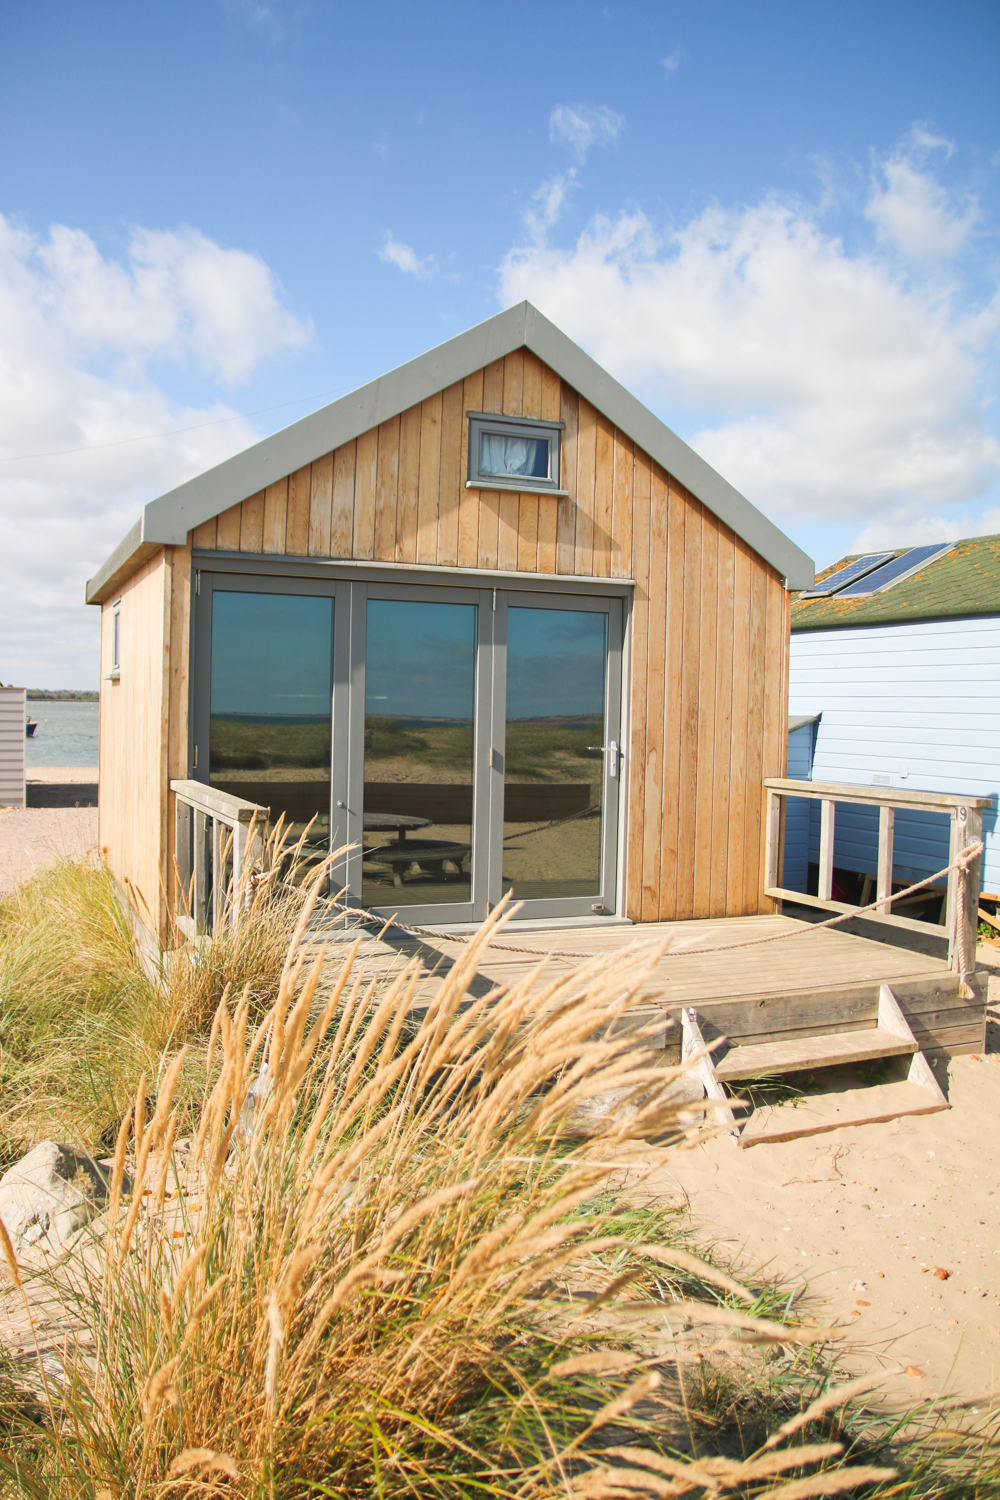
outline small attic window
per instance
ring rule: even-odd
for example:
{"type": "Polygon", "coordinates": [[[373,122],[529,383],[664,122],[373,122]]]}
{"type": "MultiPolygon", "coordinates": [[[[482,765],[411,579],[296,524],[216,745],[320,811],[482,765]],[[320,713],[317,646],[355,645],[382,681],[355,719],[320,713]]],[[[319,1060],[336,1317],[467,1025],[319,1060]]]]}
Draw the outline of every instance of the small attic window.
{"type": "Polygon", "coordinates": [[[509,419],[478,413],[469,413],[469,454],[467,483],[470,487],[530,491],[560,491],[560,437],[563,424],[538,421],[534,419],[509,419]]]}
{"type": "Polygon", "coordinates": [[[116,679],[120,674],[121,620],[121,600],[119,599],[112,605],[111,645],[111,676],[116,679]]]}

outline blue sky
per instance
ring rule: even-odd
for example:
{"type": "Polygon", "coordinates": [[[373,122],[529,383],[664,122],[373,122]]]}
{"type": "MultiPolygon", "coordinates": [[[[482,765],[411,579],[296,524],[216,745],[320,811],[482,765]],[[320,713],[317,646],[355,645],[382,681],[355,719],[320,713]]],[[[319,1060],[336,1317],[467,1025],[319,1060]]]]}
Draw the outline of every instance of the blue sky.
{"type": "Polygon", "coordinates": [[[71,688],[97,685],[96,613],[81,606],[83,582],[125,532],[145,500],[367,379],[527,295],[620,378],[823,564],[847,549],[1000,529],[1000,446],[996,408],[1000,205],[1000,9],[989,3],[629,4],[335,4],[266,0],[131,5],[55,3],[2,8],[0,26],[0,680],[71,688]]]}

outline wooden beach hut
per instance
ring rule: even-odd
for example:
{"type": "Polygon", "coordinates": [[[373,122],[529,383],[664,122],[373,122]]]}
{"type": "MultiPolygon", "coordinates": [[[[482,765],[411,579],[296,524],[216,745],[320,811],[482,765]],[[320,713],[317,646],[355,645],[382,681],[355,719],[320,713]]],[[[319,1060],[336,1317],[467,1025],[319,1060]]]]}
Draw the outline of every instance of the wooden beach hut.
{"type": "Polygon", "coordinates": [[[86,587],[87,602],[101,607],[100,842],[111,869],[156,937],[165,937],[175,849],[174,781],[198,781],[215,795],[264,805],[310,831],[315,850],[356,845],[335,876],[353,902],[425,924],[477,923],[509,887],[534,922],[643,922],[767,913],[762,825],[766,779],[786,774],[790,593],[813,584],[813,563],[732,486],[531,305],[523,303],[454,338],[146,505],[135,526],[86,587]]]}

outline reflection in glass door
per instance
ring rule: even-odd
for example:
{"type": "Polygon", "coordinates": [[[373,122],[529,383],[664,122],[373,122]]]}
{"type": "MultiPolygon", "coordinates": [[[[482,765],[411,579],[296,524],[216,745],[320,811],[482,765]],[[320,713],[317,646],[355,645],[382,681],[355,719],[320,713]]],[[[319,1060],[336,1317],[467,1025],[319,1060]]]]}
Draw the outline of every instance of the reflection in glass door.
{"type": "Polygon", "coordinates": [[[209,746],[209,783],[234,795],[270,807],[272,823],[283,813],[296,839],[315,818],[308,842],[318,858],[326,855],[329,843],[333,599],[328,595],[231,591],[215,587],[212,597],[209,746]]]}
{"type": "MultiPolygon", "coordinates": [[[[518,900],[596,898],[602,895],[606,722],[606,677],[608,646],[608,616],[604,611],[511,606],[507,613],[506,734],[504,777],[503,852],[502,887],[518,900]]],[[[607,767],[615,777],[618,767],[607,767]]]]}
{"type": "Polygon", "coordinates": [[[383,909],[464,904],[472,900],[473,808],[477,630],[477,604],[428,602],[415,598],[369,598],[367,603],[365,693],[362,905],[383,909]]]}

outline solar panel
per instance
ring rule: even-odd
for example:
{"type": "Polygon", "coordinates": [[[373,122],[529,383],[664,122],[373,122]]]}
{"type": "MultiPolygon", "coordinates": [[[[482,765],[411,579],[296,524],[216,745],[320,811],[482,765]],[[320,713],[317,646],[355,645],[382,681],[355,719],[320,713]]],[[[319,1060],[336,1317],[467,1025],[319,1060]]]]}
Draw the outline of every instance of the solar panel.
{"type": "Polygon", "coordinates": [[[854,582],[839,592],[839,597],[858,597],[881,592],[951,550],[953,543],[927,545],[910,549],[894,558],[873,572],[854,582]]]}
{"type": "Polygon", "coordinates": [[[868,574],[892,557],[892,552],[882,552],[864,556],[844,565],[814,585],[812,589],[803,593],[800,597],[806,599],[826,597],[837,592],[847,584],[868,574]]]}

